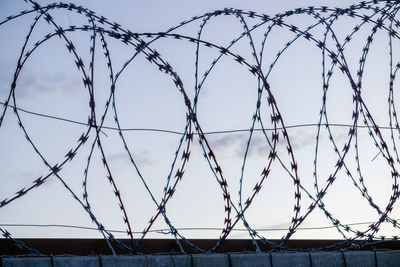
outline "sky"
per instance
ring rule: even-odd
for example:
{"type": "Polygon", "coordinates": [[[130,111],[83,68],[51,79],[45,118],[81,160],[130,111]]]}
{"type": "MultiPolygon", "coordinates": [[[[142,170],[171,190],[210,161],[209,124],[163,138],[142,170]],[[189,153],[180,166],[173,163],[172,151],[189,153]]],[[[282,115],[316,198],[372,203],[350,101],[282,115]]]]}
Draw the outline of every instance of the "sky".
{"type": "MultiPolygon", "coordinates": [[[[226,203],[213,168],[203,155],[202,147],[196,135],[190,146],[190,159],[186,162],[180,158],[187,145],[185,141],[180,145],[187,122],[187,107],[171,76],[162,72],[140,53],[121,73],[115,85],[115,105],[120,127],[126,129],[158,129],[179,132],[175,133],[139,130],[123,132],[125,144],[116,130],[103,128],[99,135],[108,165],[119,191],[135,237],[139,237],[157,211],[157,202],[163,198],[163,189],[171,172],[171,184],[180,165],[185,162],[184,174],[166,208],[167,217],[183,236],[190,238],[218,238],[224,225],[226,203]],[[179,156],[174,164],[176,150],[179,156]]],[[[316,197],[314,171],[320,189],[324,187],[338,160],[331,137],[340,151],[349,139],[349,127],[334,124],[351,125],[354,108],[353,93],[348,77],[335,67],[326,96],[326,112],[329,119],[331,133],[323,126],[318,134],[317,125],[323,100],[323,81],[322,52],[313,41],[298,37],[286,27],[275,26],[269,34],[262,55],[262,69],[286,126],[300,126],[287,129],[301,184],[312,197],[316,197]],[[295,40],[276,61],[277,55],[290,40],[295,40]]],[[[102,162],[100,149],[96,144],[96,132],[92,129],[86,142],[58,173],[59,178],[53,175],[42,185],[0,208],[0,227],[6,229],[15,237],[102,237],[97,230],[62,227],[16,226],[12,224],[59,225],[96,227],[81,204],[71,195],[71,191],[84,203],[83,194],[87,194],[93,214],[107,229],[120,230],[116,237],[127,238],[122,214],[107,177],[108,173],[102,162]],[[87,172],[86,193],[82,186],[85,176],[87,172]]],[[[49,174],[49,168],[38,155],[37,150],[51,166],[63,162],[68,151],[78,145],[78,139],[89,127],[18,111],[22,123],[37,151],[27,141],[14,113],[9,107],[0,128],[0,201],[11,198],[38,178],[49,174]]],[[[86,124],[90,115],[89,94],[82,81],[82,73],[76,68],[75,59],[65,46],[65,40],[55,35],[37,48],[28,59],[19,74],[15,93],[16,105],[22,109],[86,124]]],[[[202,45],[198,51],[197,86],[202,81],[204,73],[209,72],[201,86],[196,107],[197,121],[204,133],[233,130],[250,129],[258,98],[258,81],[246,65],[237,63],[232,56],[224,56],[208,71],[220,54],[217,48],[202,45]]],[[[162,33],[193,17],[229,7],[271,16],[300,7],[325,5],[344,8],[358,1],[111,1],[70,1],[81,5],[135,33],[162,33]]],[[[269,160],[270,146],[262,131],[255,131],[248,146],[249,131],[205,134],[228,185],[232,205],[239,209],[240,191],[244,202],[251,194],[269,160]]],[[[286,149],[287,143],[280,132],[276,160],[271,163],[271,171],[251,205],[243,214],[252,229],[271,229],[259,233],[267,239],[278,239],[285,235],[292,219],[296,187],[292,185],[294,172],[290,169],[292,159],[286,149]]],[[[390,167],[365,128],[357,128],[357,144],[354,136],[344,162],[360,188],[360,173],[372,199],[384,211],[392,193],[393,180],[390,167]]],[[[391,71],[388,33],[379,29],[370,47],[362,78],[362,97],[375,122],[380,126],[390,126],[389,84],[391,71]]],[[[342,167],[323,200],[328,211],[342,223],[370,223],[354,225],[354,230],[363,231],[380,216],[369,204],[342,167]]],[[[35,15],[28,14],[0,25],[0,100],[3,104],[8,96],[20,53],[35,15]]],[[[195,97],[196,79],[196,43],[169,37],[159,39],[150,45],[180,78],[192,105],[195,97]]],[[[201,40],[226,48],[243,33],[243,26],[237,16],[214,16],[204,25],[201,40]]],[[[111,84],[99,34],[97,34],[93,82],[96,117],[100,121],[109,97],[111,84]]],[[[330,239],[343,237],[317,207],[303,222],[292,238],[330,239]]],[[[373,24],[367,22],[345,47],[344,53],[350,74],[356,81],[360,60],[373,24]]],[[[113,69],[114,76],[135,53],[135,47],[105,35],[113,69]]],[[[66,32],[89,73],[91,31],[66,32]]],[[[340,44],[363,19],[343,16],[331,26],[340,44]]],[[[52,10],[51,15],[58,24],[64,26],[89,24],[86,17],[66,10],[52,10]]],[[[31,7],[23,1],[2,0],[0,4],[0,21],[31,7]]],[[[248,39],[246,35],[228,49],[252,65],[256,65],[248,39]]],[[[56,30],[41,18],[32,33],[25,49],[30,49],[47,34],[56,30]]],[[[318,22],[311,15],[297,14],[283,20],[304,30],[318,22]]],[[[156,238],[173,237],[167,231],[155,231],[170,228],[160,214],[146,237],[156,238]]],[[[196,38],[202,22],[201,18],[177,28],[173,33],[196,38]]],[[[259,111],[264,128],[272,129],[271,108],[264,93],[259,111]]],[[[263,39],[269,24],[258,26],[251,34],[257,55],[261,51],[263,39]]],[[[377,235],[391,237],[399,234],[399,229],[383,222],[377,235]]],[[[250,238],[240,220],[228,238],[250,238]]],[[[300,216],[305,214],[312,201],[301,188],[300,216]]],[[[392,142],[391,131],[382,129],[382,135],[395,159],[395,147],[392,142]]],[[[116,127],[113,110],[110,105],[102,126],[116,127]]],[[[310,30],[317,40],[323,40],[326,27],[319,25],[310,30]]],[[[398,63],[398,39],[392,38],[393,67],[398,63]]],[[[244,17],[248,27],[261,23],[260,19],[244,17]]],[[[325,45],[334,52],[336,44],[330,34],[325,45]]],[[[395,202],[390,217],[398,220],[399,205],[395,202]]],[[[333,61],[327,55],[325,76],[333,61]]],[[[398,145],[399,132],[394,131],[394,144],[398,145]]],[[[260,130],[261,124],[257,121],[254,127],[260,130]]],[[[43,6],[52,1],[38,1],[43,6]]],[[[232,206],[232,219],[237,214],[232,206]]],[[[269,141],[272,131],[266,130],[269,141]]],[[[394,89],[398,88],[398,82],[394,81],[394,89]]]]}

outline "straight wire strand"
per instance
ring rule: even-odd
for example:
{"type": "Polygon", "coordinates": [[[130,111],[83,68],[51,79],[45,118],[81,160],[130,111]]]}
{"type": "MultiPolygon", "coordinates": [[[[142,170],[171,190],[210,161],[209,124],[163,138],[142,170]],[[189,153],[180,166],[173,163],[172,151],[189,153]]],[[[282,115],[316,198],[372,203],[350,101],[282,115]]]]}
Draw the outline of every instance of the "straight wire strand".
{"type": "MultiPolygon", "coordinates": [[[[21,224],[11,223],[9,224],[5,223],[1,223],[0,226],[7,227],[42,227],[69,228],[87,230],[91,230],[98,231],[98,229],[94,227],[82,226],[75,225],[55,224],[21,224]]],[[[176,230],[191,231],[221,231],[223,228],[213,227],[177,227],[176,230]]],[[[336,227],[334,226],[313,226],[309,227],[301,227],[297,230],[318,230],[331,229],[336,227]]],[[[259,232],[280,231],[287,231],[287,228],[255,228],[253,229],[259,232]]],[[[154,233],[166,234],[170,234],[170,229],[165,228],[161,229],[154,229],[148,231],[154,233]]],[[[346,225],[352,226],[363,225],[367,225],[375,222],[369,221],[371,222],[366,222],[346,223],[346,225]]],[[[127,233],[123,230],[107,229],[107,231],[115,233],[127,233]]],[[[231,231],[245,232],[249,231],[245,228],[235,228],[231,231]]],[[[133,231],[132,234],[140,234],[143,232],[137,232],[133,231]]]]}
{"type": "MultiPolygon", "coordinates": [[[[121,132],[130,131],[134,131],[157,132],[179,135],[185,134],[182,132],[171,130],[155,128],[121,128],[106,126],[101,126],[101,129],[116,131],[123,131],[121,132]]],[[[80,125],[88,127],[88,123],[87,123],[46,114],[31,111],[23,108],[17,107],[16,109],[24,113],[29,114],[40,117],[67,122],[68,123],[80,125]]],[[[235,129],[229,130],[211,131],[202,133],[206,135],[220,134],[224,134],[244,132],[255,131],[273,131],[273,128],[255,128],[253,129],[235,129]]],[[[288,125],[284,127],[287,129],[295,128],[314,127],[318,127],[324,124],[312,123],[303,123],[305,124],[300,124],[288,125]]],[[[329,127],[343,127],[350,128],[353,126],[349,124],[337,123],[329,123],[329,127]]],[[[384,126],[378,126],[379,129],[384,130],[396,130],[396,127],[384,126]]],[[[357,125],[356,128],[370,128],[370,126],[366,125],[357,125]]],[[[15,108],[13,105],[9,104],[8,107],[15,108]]],[[[6,104],[0,101],[0,104],[4,106],[6,104]]],[[[282,127],[277,127],[278,130],[282,130],[282,127]]],[[[193,133],[194,135],[198,135],[198,133],[193,133]]],[[[97,125],[91,125],[95,127],[97,125]]]]}

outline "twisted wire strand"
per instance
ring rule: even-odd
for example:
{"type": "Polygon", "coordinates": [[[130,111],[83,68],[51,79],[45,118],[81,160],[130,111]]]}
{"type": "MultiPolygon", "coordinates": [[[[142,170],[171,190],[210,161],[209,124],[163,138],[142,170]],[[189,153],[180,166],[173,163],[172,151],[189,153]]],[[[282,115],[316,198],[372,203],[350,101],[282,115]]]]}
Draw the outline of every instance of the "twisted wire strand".
{"type": "MultiPolygon", "coordinates": [[[[353,246],[354,239],[365,239],[361,246],[373,242],[383,222],[388,221],[398,230],[400,225],[390,214],[399,196],[397,164],[400,160],[397,151],[394,130],[400,131],[394,100],[394,83],[400,62],[394,68],[393,41],[399,39],[398,30],[400,23],[396,16],[400,6],[400,1],[364,1],[346,8],[312,7],[300,8],[271,16],[250,11],[227,8],[191,18],[164,32],[152,33],[131,32],[88,9],[72,4],[61,3],[48,5],[43,7],[33,0],[25,0],[33,8],[8,17],[0,25],[5,28],[6,23],[32,13],[36,13],[21,50],[7,99],[2,103],[3,111],[0,120],[0,127],[5,127],[4,120],[8,107],[12,108],[18,124],[27,140],[49,171],[28,186],[24,187],[13,196],[0,201],[1,208],[18,199],[45,183],[50,177],[55,176],[89,216],[106,241],[111,251],[115,254],[114,243],[133,253],[139,253],[141,242],[152,229],[158,217],[162,217],[169,228],[169,232],[175,239],[182,253],[185,253],[182,242],[198,252],[216,252],[239,222],[243,223],[254,244],[256,251],[260,251],[257,241],[269,244],[275,249],[284,249],[287,242],[316,207],[322,210],[345,240],[334,247],[339,248],[353,246]],[[36,50],[54,37],[61,37],[82,76],[83,84],[89,96],[90,112],[87,123],[68,121],[85,125],[87,129],[80,137],[76,146],[67,152],[64,160],[55,164],[46,159],[31,137],[18,112],[30,112],[19,108],[15,92],[19,77],[27,61],[36,50]],[[187,110],[185,126],[183,132],[158,130],[181,135],[166,179],[162,198],[158,201],[137,163],[123,132],[139,129],[122,129],[120,122],[115,95],[118,80],[130,64],[134,64],[138,55],[145,56],[148,61],[171,79],[182,97],[187,110]],[[232,200],[226,176],[206,135],[218,133],[204,131],[198,118],[198,102],[204,83],[215,66],[225,57],[230,58],[243,67],[257,79],[257,101],[249,129],[242,130],[222,131],[223,133],[247,131],[248,136],[239,179],[238,204],[232,200]],[[294,149],[287,129],[295,127],[286,124],[271,86],[268,81],[277,63],[290,47],[299,40],[307,40],[309,44],[321,50],[322,59],[323,95],[316,136],[313,172],[315,194],[310,193],[303,185],[300,178],[294,149]],[[211,172],[219,186],[224,204],[224,226],[214,247],[207,251],[190,242],[174,224],[168,216],[167,204],[173,196],[182,180],[190,157],[195,135],[211,172]],[[294,184],[294,204],[292,216],[287,232],[278,243],[271,241],[250,225],[245,214],[269,177],[275,160],[279,162],[294,184]],[[154,214],[138,239],[133,238],[134,230],[120,191],[109,164],[101,135],[103,129],[117,130],[130,161],[156,208],[154,214]],[[378,126],[362,96],[362,82],[366,61],[377,30],[387,32],[389,37],[390,73],[389,96],[388,100],[390,136],[396,158],[396,162],[380,130],[385,128],[378,126]],[[329,211],[323,201],[342,168],[369,205],[378,213],[379,219],[371,224],[363,231],[352,229],[349,224],[342,223],[329,211]],[[88,192],[89,172],[96,145],[107,174],[105,178],[109,182],[120,210],[121,216],[131,243],[127,245],[119,241],[103,225],[94,214],[88,192]],[[364,182],[360,163],[358,129],[365,126],[381,157],[385,158],[392,177],[392,190],[387,206],[383,209],[374,202],[364,182]],[[340,71],[353,91],[352,123],[348,125],[350,131],[342,148],[336,142],[331,129],[335,124],[329,123],[326,102],[331,78],[336,70],[340,71]],[[164,39],[170,39],[195,45],[195,90],[193,99],[190,98],[180,76],[152,45],[164,39]],[[243,184],[248,154],[255,131],[261,131],[269,148],[268,155],[260,176],[248,198],[243,197],[243,184]],[[221,46],[203,39],[202,34],[208,22],[222,15],[236,17],[242,28],[242,33],[227,46],[221,46]],[[59,171],[71,162],[92,134],[94,135],[83,176],[83,201],[79,198],[61,175],[59,171]],[[94,84],[95,76],[95,52],[100,41],[109,72],[110,89],[101,118],[97,116],[94,84]],[[325,183],[320,186],[317,166],[322,126],[325,127],[337,158],[337,161],[325,183]],[[372,25],[372,29],[363,48],[356,75],[352,74],[344,51],[355,35],[366,25],[372,25]],[[283,47],[269,66],[264,70],[263,55],[272,30],[277,28],[282,31],[286,30],[294,35],[283,47]],[[134,55],[125,62],[120,70],[114,71],[111,53],[107,43],[107,38],[120,41],[133,48],[134,55]],[[90,36],[89,67],[87,68],[75,45],[66,34],[73,32],[88,32],[90,36]],[[85,16],[89,24],[61,27],[49,13],[55,10],[61,10],[85,16]],[[361,21],[342,43],[331,26],[345,15],[361,21]],[[28,43],[37,24],[42,19],[54,30],[35,43],[29,51],[28,43]],[[218,55],[212,62],[201,80],[199,67],[202,49],[217,51],[218,55]],[[304,15],[314,18],[316,22],[304,28],[285,22],[286,18],[304,15]],[[233,48],[242,38],[247,40],[253,62],[233,52],[233,48]],[[179,28],[200,21],[197,38],[177,33],[179,28]],[[345,160],[354,143],[358,182],[345,160]],[[260,50],[256,49],[253,33],[266,26],[260,50]],[[114,113],[115,127],[103,126],[110,106],[114,113]],[[261,110],[262,103],[267,103],[272,128],[266,128],[265,116],[261,110]],[[285,145],[289,160],[288,164],[281,159],[278,143],[285,145]],[[303,192],[312,202],[304,212],[301,208],[303,192]],[[311,32],[318,27],[324,28],[322,39],[311,32]],[[335,48],[330,48],[328,40],[334,43],[335,48]],[[358,124],[360,118],[363,125],[358,124]]],[[[28,249],[31,253],[40,254],[33,248],[29,248],[1,227],[0,231],[5,238],[13,240],[16,245],[28,249]]],[[[61,118],[45,115],[54,119],[61,118]]]]}

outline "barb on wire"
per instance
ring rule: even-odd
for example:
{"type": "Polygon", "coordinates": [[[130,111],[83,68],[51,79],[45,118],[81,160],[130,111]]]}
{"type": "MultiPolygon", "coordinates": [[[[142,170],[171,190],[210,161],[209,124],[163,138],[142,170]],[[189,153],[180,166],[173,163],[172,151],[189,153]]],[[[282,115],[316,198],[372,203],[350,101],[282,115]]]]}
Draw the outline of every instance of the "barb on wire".
{"type": "MultiPolygon", "coordinates": [[[[42,6],[33,0],[24,0],[30,8],[0,22],[0,27],[6,28],[9,22],[30,15],[34,15],[18,57],[7,95],[1,102],[0,130],[9,127],[6,117],[14,118],[29,144],[48,170],[30,184],[23,187],[13,195],[0,196],[0,210],[11,203],[24,200],[24,196],[41,187],[51,179],[57,179],[94,224],[114,254],[116,245],[132,253],[139,253],[141,241],[150,233],[154,232],[172,236],[184,254],[183,243],[198,252],[216,252],[233,231],[246,231],[252,239],[256,251],[260,251],[257,242],[267,243],[275,249],[284,249],[286,243],[298,230],[335,228],[344,239],[336,248],[350,247],[355,239],[363,239],[367,245],[377,239],[382,223],[389,222],[398,232],[400,221],[393,218],[393,210],[400,195],[398,182],[400,158],[397,150],[400,134],[395,102],[396,79],[400,64],[394,44],[400,41],[398,13],[400,1],[364,1],[346,8],[316,7],[299,8],[274,15],[270,15],[230,8],[214,11],[191,18],[165,31],[157,32],[134,32],[88,9],[74,4],[58,3],[42,6]],[[61,40],[80,75],[89,100],[88,123],[23,109],[18,96],[21,76],[26,70],[26,62],[41,49],[46,49],[47,44],[57,38],[61,40]],[[161,73],[171,80],[185,107],[185,118],[183,131],[152,128],[122,128],[118,98],[122,77],[128,75],[129,67],[136,64],[143,57],[161,73]],[[206,131],[202,117],[201,101],[206,81],[226,58],[254,79],[256,100],[248,128],[216,131],[206,131]],[[322,85],[320,91],[322,98],[317,123],[289,124],[289,118],[283,110],[274,75],[282,71],[281,62],[294,46],[302,42],[316,50],[321,60],[322,85]],[[178,191],[184,191],[183,183],[193,151],[197,144],[218,188],[223,204],[222,228],[206,228],[178,227],[170,212],[169,204],[178,191]],[[282,168],[287,178],[293,182],[293,208],[286,232],[278,242],[274,242],[264,234],[268,229],[255,228],[247,215],[254,202],[258,199],[275,169],[282,168]],[[170,164],[161,196],[151,189],[150,181],[136,159],[133,147],[126,135],[131,131],[147,131],[174,134],[180,137],[170,164]],[[136,195],[124,194],[117,173],[113,171],[107,151],[108,145],[106,130],[117,131],[130,165],[143,185],[154,210],[153,215],[144,229],[137,229],[133,212],[126,203],[136,195]],[[378,35],[383,33],[388,37],[389,75],[388,98],[389,126],[379,126],[373,111],[383,108],[368,104],[364,83],[368,60],[378,35]],[[22,117],[23,113],[87,127],[74,146],[65,151],[65,158],[58,162],[45,156],[44,149],[38,145],[22,117]],[[358,227],[364,223],[346,224],[339,219],[326,202],[326,197],[343,171],[378,218],[363,229],[358,227]],[[121,232],[106,227],[93,207],[97,203],[92,197],[95,182],[91,177],[91,168],[96,160],[98,154],[106,174],[103,178],[110,186],[126,233],[131,242],[128,246],[114,237],[113,232],[121,232]],[[365,180],[360,149],[360,129],[366,129],[377,151],[372,161],[378,158],[386,164],[384,171],[388,172],[392,183],[387,203],[383,205],[373,198],[365,180]],[[232,191],[232,178],[228,178],[221,160],[211,140],[210,135],[239,133],[246,134],[245,151],[242,158],[238,192],[232,191]],[[176,42],[194,49],[194,91],[189,90],[176,66],[166,61],[167,55],[157,50],[165,40],[176,42]],[[299,160],[293,138],[288,129],[306,127],[316,129],[313,165],[314,193],[306,187],[309,177],[301,176],[303,166],[299,160]],[[334,92],[335,76],[340,76],[350,89],[352,109],[348,115],[352,123],[339,124],[331,122],[330,97],[334,92]],[[204,37],[212,22],[222,16],[232,17],[240,26],[240,33],[225,46],[204,37]],[[264,165],[259,171],[259,177],[250,182],[245,173],[249,165],[250,151],[257,131],[261,136],[266,148],[263,155],[264,165]],[[82,198],[68,182],[67,175],[62,172],[79,154],[88,152],[82,182],[82,198]],[[219,236],[214,247],[208,251],[191,242],[183,235],[182,230],[210,229],[219,231],[219,236]],[[325,227],[305,227],[304,224],[319,208],[332,224],[325,227]],[[82,16],[88,24],[76,25],[64,25],[58,20],[56,11],[82,16]],[[113,62],[122,54],[114,53],[111,43],[123,43],[131,53],[119,70],[113,62]],[[277,31],[291,36],[272,58],[265,56],[272,46],[280,43],[273,34],[277,31]],[[363,30],[368,32],[359,57],[355,60],[350,48],[363,30]],[[323,149],[333,150],[334,163],[321,173],[320,162],[323,149]],[[89,35],[89,51],[80,50],[82,39],[71,39],[74,31],[89,35]],[[343,31],[336,30],[336,25],[349,18],[357,23],[343,37],[343,31]],[[348,128],[348,133],[344,142],[335,137],[333,127],[348,128]],[[179,30],[189,25],[199,30],[194,36],[181,34],[179,30]],[[38,25],[43,22],[48,26],[48,33],[40,36],[36,43],[38,25]],[[96,54],[100,50],[104,55],[106,65],[101,72],[96,54]],[[216,55],[203,71],[205,54],[211,50],[216,55]],[[106,76],[108,92],[100,91],[97,81],[106,76]],[[311,22],[306,26],[302,23],[291,24],[300,16],[309,18],[311,22]],[[324,130],[329,138],[329,145],[321,142],[324,130]],[[169,229],[161,229],[156,226],[161,219],[169,229]],[[390,130],[390,144],[381,130],[390,130]],[[253,183],[249,193],[244,188],[247,183],[253,183]],[[109,125],[107,119],[111,115],[115,125],[109,125]],[[81,149],[89,143],[89,152],[81,149]],[[231,196],[236,192],[239,200],[231,196]],[[98,95],[107,95],[102,100],[98,95]],[[240,45],[239,53],[235,50],[240,45]]],[[[41,252],[26,246],[5,229],[0,228],[3,237],[13,240],[15,245],[37,254],[41,252]]],[[[298,103],[298,108],[307,108],[308,103],[298,103]]],[[[2,223],[1,227],[13,226],[2,223]]],[[[300,92],[304,88],[294,88],[300,92]]]]}

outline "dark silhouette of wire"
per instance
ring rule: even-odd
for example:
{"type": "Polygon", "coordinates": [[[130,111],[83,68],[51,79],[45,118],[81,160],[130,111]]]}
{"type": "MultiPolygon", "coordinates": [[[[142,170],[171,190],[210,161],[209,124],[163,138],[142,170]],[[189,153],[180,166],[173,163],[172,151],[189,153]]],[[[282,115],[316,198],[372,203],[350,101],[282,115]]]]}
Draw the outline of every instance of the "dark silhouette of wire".
{"type": "MultiPolygon", "coordinates": [[[[180,135],[185,134],[182,132],[171,130],[155,128],[124,128],[118,129],[117,127],[103,126],[100,128],[103,129],[117,131],[119,130],[124,131],[136,131],[157,132],[173,134],[180,135]]],[[[30,114],[35,116],[47,118],[84,126],[88,126],[88,124],[80,121],[73,120],[51,115],[35,112],[25,109],[18,107],[16,109],[24,113],[30,114]]],[[[205,135],[222,134],[236,133],[243,132],[249,132],[251,129],[233,129],[231,130],[225,130],[204,132],[205,135]]],[[[294,128],[315,127],[320,125],[317,123],[305,123],[303,124],[286,125],[286,129],[294,128]]],[[[329,123],[329,126],[338,127],[353,127],[349,124],[335,123],[329,123]]],[[[379,126],[379,129],[386,130],[396,130],[396,127],[384,126],[379,126]]],[[[266,129],[255,128],[254,131],[270,131],[275,130],[272,128],[264,128],[266,129]]],[[[367,128],[370,126],[362,125],[357,125],[356,128],[367,128]]],[[[6,104],[0,101],[0,104],[4,106],[6,104]]],[[[9,104],[8,107],[15,108],[14,106],[9,104]]],[[[276,128],[280,130],[284,128],[278,127],[277,126],[276,128]]]]}
{"type": "MultiPolygon", "coordinates": [[[[9,223],[10,224],[4,223],[0,223],[0,226],[9,227],[41,227],[48,228],[52,227],[61,228],[67,228],[87,230],[91,230],[98,231],[98,229],[94,227],[80,226],[76,225],[60,224],[29,224],[23,223],[25,224],[9,223]]],[[[177,227],[176,230],[193,231],[219,231],[223,228],[216,227],[177,227]]],[[[299,227],[298,230],[316,230],[331,229],[336,227],[331,225],[329,226],[323,226],[303,227],[299,227]]],[[[254,228],[254,230],[261,232],[276,231],[286,231],[288,228],[254,228]]],[[[170,229],[164,228],[160,229],[154,229],[148,231],[150,232],[165,234],[170,234],[170,229]]],[[[366,222],[346,223],[346,225],[352,226],[363,225],[367,225],[375,222],[369,221],[371,222],[366,222]]],[[[126,231],[122,230],[108,229],[109,232],[118,233],[126,233],[126,231]]],[[[245,228],[236,228],[231,231],[245,232],[249,231],[245,228]]],[[[135,231],[131,233],[137,234],[141,234],[143,232],[135,232],[135,231]]]]}
{"type": "MultiPolygon", "coordinates": [[[[400,129],[394,102],[393,86],[400,64],[394,65],[392,41],[400,39],[400,21],[396,18],[400,9],[400,1],[364,1],[346,8],[315,7],[299,8],[270,16],[250,11],[228,8],[193,17],[164,32],[152,33],[142,33],[132,32],[86,8],[72,4],[58,3],[42,6],[33,0],[26,0],[31,6],[31,10],[7,17],[0,25],[30,13],[35,15],[22,46],[11,85],[0,116],[0,128],[8,108],[14,109],[16,120],[26,139],[49,171],[29,185],[21,186],[15,194],[0,201],[0,209],[39,187],[50,177],[56,177],[95,224],[96,228],[67,225],[36,225],[36,227],[66,227],[100,231],[114,255],[113,245],[118,244],[135,254],[147,233],[156,232],[173,236],[182,253],[186,253],[181,245],[181,241],[197,252],[216,252],[232,231],[247,231],[253,242],[255,249],[259,251],[256,239],[276,249],[281,249],[297,230],[311,230],[336,228],[346,241],[336,245],[342,248],[352,244],[355,239],[366,239],[365,244],[371,243],[383,222],[388,222],[400,230],[400,223],[390,217],[395,203],[399,198],[399,175],[394,164],[400,163],[393,131],[400,133],[400,129]],[[28,58],[52,38],[60,38],[68,50],[70,56],[75,62],[89,97],[90,116],[87,123],[35,112],[18,107],[15,92],[20,75],[28,58]],[[167,75],[174,83],[187,108],[185,129],[181,131],[153,128],[121,128],[114,91],[119,78],[138,55],[143,56],[162,73],[167,75]],[[224,56],[240,65],[257,80],[257,100],[249,128],[204,132],[196,114],[199,95],[209,74],[224,56]],[[286,124],[269,82],[280,58],[298,40],[303,40],[318,51],[322,57],[322,88],[323,94],[318,123],[286,124]],[[167,216],[166,205],[172,197],[184,175],[192,150],[195,135],[210,172],[217,182],[224,204],[223,228],[176,228],[167,216]],[[291,220],[287,229],[274,228],[269,231],[286,230],[285,234],[278,243],[269,240],[258,233],[269,229],[256,229],[251,227],[245,216],[246,210],[251,206],[270,174],[277,160],[294,184],[293,191],[294,201],[291,220]],[[104,129],[118,132],[131,164],[155,207],[154,213],[143,232],[134,232],[119,189],[109,166],[101,133],[104,129]],[[133,156],[132,147],[123,134],[130,131],[156,132],[180,135],[180,140],[172,159],[161,199],[156,198],[133,156]],[[389,35],[390,72],[389,105],[390,126],[379,127],[361,94],[364,69],[371,46],[378,30],[389,35]],[[20,117],[19,112],[87,127],[85,131],[61,161],[54,164],[39,148],[20,117]],[[324,198],[343,169],[362,196],[380,217],[361,232],[351,226],[365,223],[343,224],[325,207],[324,198]],[[100,156],[106,173],[104,177],[113,191],[127,234],[131,240],[131,245],[121,244],[110,232],[120,230],[107,230],[95,216],[88,194],[88,173],[95,153],[100,156]],[[386,208],[379,207],[370,195],[364,182],[358,149],[359,145],[357,129],[366,129],[379,152],[381,159],[386,160],[392,181],[392,189],[386,208]],[[241,170],[238,204],[232,200],[230,188],[222,167],[205,135],[240,133],[248,134],[241,170]],[[157,52],[152,44],[165,38],[195,46],[195,94],[193,100],[185,89],[180,76],[168,62],[157,52]],[[315,194],[308,191],[300,179],[299,168],[287,129],[313,127],[317,129],[314,158],[314,184],[315,194]],[[330,87],[331,79],[335,71],[341,72],[342,78],[348,82],[353,104],[352,124],[329,123],[327,108],[327,92],[330,87]],[[269,149],[264,156],[266,160],[251,192],[242,198],[244,174],[254,131],[265,135],[265,143],[269,149]],[[205,40],[202,35],[208,22],[221,15],[232,16],[241,27],[241,33],[226,46],[222,46],[211,40],[205,40]],[[82,182],[82,198],[66,183],[60,172],[74,157],[89,138],[91,143],[82,182]],[[111,85],[105,107],[102,111],[96,108],[94,80],[95,54],[99,49],[104,53],[111,85]],[[336,158],[327,180],[322,185],[318,181],[317,162],[321,154],[319,150],[321,131],[326,126],[329,142],[336,158]],[[347,45],[364,26],[372,26],[360,57],[357,74],[353,75],[347,61],[347,45]],[[204,250],[186,239],[179,231],[190,230],[219,230],[220,235],[216,245],[209,251],[204,250]],[[133,53],[120,70],[115,72],[107,40],[119,40],[131,49],[133,53]],[[291,32],[288,42],[282,46],[271,62],[265,62],[264,51],[272,38],[269,34],[276,29],[291,32]],[[83,15],[88,24],[76,25],[59,25],[50,13],[53,9],[83,15]],[[88,61],[82,57],[69,36],[69,32],[86,32],[90,35],[88,61]],[[299,227],[316,208],[320,209],[333,224],[326,227],[299,227]],[[343,40],[336,35],[334,24],[343,17],[355,18],[356,27],[351,28],[343,40]],[[215,51],[217,55],[204,73],[200,73],[200,62],[203,46],[215,51]],[[32,34],[40,20],[45,20],[51,29],[49,33],[30,46],[32,34]],[[331,131],[331,127],[347,127],[348,133],[345,142],[339,145],[331,131]],[[181,35],[177,29],[193,22],[200,22],[196,36],[181,35]],[[313,20],[307,27],[287,23],[292,18],[299,14],[308,16],[313,20]],[[242,58],[243,54],[235,54],[233,46],[245,41],[253,58],[242,58]],[[356,175],[348,169],[350,151],[355,148],[356,175]],[[111,109],[114,114],[115,127],[104,126],[105,118],[111,109]],[[265,26],[264,37],[259,50],[254,34],[265,26]],[[169,229],[152,229],[157,218],[163,218],[169,229]],[[380,130],[391,130],[392,147],[385,139],[380,130]],[[301,211],[302,199],[305,193],[312,203],[301,211]],[[236,229],[237,222],[242,222],[246,229],[236,229]],[[281,159],[280,148],[285,149],[286,159],[281,159]],[[264,127],[264,121],[271,119],[270,128],[264,127]],[[142,235],[139,239],[133,240],[133,232],[142,235]],[[267,112],[261,111],[260,107],[268,105],[267,112]]],[[[20,247],[25,245],[12,237],[10,233],[0,227],[0,234],[20,247]]],[[[298,106],[303,109],[308,103],[297,101],[298,106]]]]}

